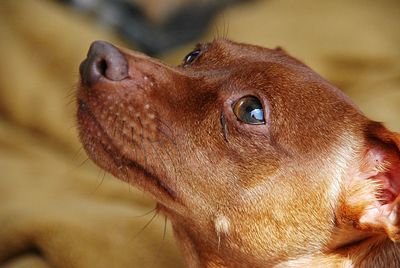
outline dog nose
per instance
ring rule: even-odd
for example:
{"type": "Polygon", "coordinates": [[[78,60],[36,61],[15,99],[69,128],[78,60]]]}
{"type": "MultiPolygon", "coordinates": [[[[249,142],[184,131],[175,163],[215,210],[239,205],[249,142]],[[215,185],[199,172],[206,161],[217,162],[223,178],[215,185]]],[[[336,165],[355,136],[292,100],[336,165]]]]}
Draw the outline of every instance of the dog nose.
{"type": "Polygon", "coordinates": [[[104,41],[96,41],[91,44],[88,52],[87,57],[80,65],[80,73],[83,83],[88,85],[92,85],[96,83],[101,78],[105,78],[112,81],[118,81],[122,80],[128,76],[128,64],[126,60],[119,50],[114,46],[104,41]]]}

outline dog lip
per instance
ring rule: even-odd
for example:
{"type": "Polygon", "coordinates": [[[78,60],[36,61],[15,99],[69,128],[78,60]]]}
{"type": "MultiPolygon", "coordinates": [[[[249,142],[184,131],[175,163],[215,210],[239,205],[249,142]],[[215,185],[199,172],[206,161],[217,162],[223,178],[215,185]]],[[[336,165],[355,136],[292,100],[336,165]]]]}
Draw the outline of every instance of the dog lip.
{"type": "Polygon", "coordinates": [[[166,185],[159,177],[148,170],[139,163],[122,155],[117,148],[110,137],[106,133],[85,101],[78,99],[78,117],[81,120],[92,120],[96,127],[102,134],[105,138],[109,140],[109,146],[111,146],[111,149],[107,148],[104,144],[98,143],[102,148],[103,150],[114,163],[115,167],[121,166],[121,162],[125,166],[131,169],[135,169],[143,173],[146,178],[149,178],[153,185],[160,189],[170,198],[174,201],[178,200],[176,192],[166,185]],[[116,154],[120,155],[119,160],[112,156],[116,154]],[[82,113],[87,115],[85,119],[83,114],[82,113]]]}

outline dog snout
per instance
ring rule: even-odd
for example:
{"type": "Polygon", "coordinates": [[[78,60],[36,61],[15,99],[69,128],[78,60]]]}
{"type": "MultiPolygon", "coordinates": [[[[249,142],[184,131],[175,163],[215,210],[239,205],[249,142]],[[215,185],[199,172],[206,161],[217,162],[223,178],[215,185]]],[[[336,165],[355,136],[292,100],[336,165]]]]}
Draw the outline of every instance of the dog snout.
{"type": "Polygon", "coordinates": [[[114,46],[104,41],[96,41],[91,44],[88,52],[87,57],[80,65],[80,73],[82,82],[90,86],[95,84],[101,79],[106,79],[110,81],[120,81],[124,79],[128,76],[128,62],[120,51],[114,46]]]}

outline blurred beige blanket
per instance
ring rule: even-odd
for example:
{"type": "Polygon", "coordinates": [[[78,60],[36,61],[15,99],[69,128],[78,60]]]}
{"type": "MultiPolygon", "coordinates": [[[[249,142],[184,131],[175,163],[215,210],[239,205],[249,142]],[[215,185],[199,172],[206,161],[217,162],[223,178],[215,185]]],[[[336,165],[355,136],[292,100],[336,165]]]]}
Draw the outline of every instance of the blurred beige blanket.
{"type": "Polygon", "coordinates": [[[84,57],[90,42],[96,39],[106,39],[118,43],[109,33],[97,29],[81,17],[51,2],[41,1],[1,1],[0,6],[0,112],[0,267],[164,267],[181,267],[181,260],[173,239],[172,231],[168,223],[164,239],[165,218],[160,214],[146,227],[155,214],[155,204],[138,191],[104,173],[87,161],[76,137],[74,117],[74,86],[78,78],[77,71],[80,62],[84,57]]]}
{"type": "MultiPolygon", "coordinates": [[[[88,19],[50,1],[2,0],[0,4],[0,210],[0,267],[182,267],[181,258],[176,247],[169,223],[164,236],[165,220],[160,214],[148,225],[154,214],[154,203],[136,190],[104,173],[87,161],[76,137],[74,118],[73,88],[78,78],[78,66],[92,40],[102,39],[121,44],[113,35],[93,25],[88,19]]],[[[275,1],[271,0],[235,7],[219,17],[205,40],[228,30],[228,36],[240,41],[269,46],[281,45],[290,53],[300,58],[345,90],[372,119],[388,122],[391,129],[400,130],[400,4],[396,1],[344,1],[275,1]]],[[[176,63],[185,53],[185,47],[163,57],[170,62],[176,63]]]]}

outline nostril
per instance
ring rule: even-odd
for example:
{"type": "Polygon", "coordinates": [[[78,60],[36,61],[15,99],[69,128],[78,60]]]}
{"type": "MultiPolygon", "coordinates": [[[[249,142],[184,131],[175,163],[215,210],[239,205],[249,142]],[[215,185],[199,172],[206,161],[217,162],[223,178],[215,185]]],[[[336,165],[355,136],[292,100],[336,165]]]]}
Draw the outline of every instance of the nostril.
{"type": "Polygon", "coordinates": [[[105,59],[103,59],[101,60],[96,63],[97,69],[100,75],[105,76],[106,76],[107,67],[107,63],[105,59]]]}
{"type": "Polygon", "coordinates": [[[95,41],[90,47],[88,54],[87,59],[81,64],[80,71],[82,77],[82,81],[90,85],[98,82],[100,78],[105,78],[112,81],[119,81],[125,79],[128,75],[128,63],[124,56],[117,48],[110,44],[106,42],[102,41],[95,41]]]}

